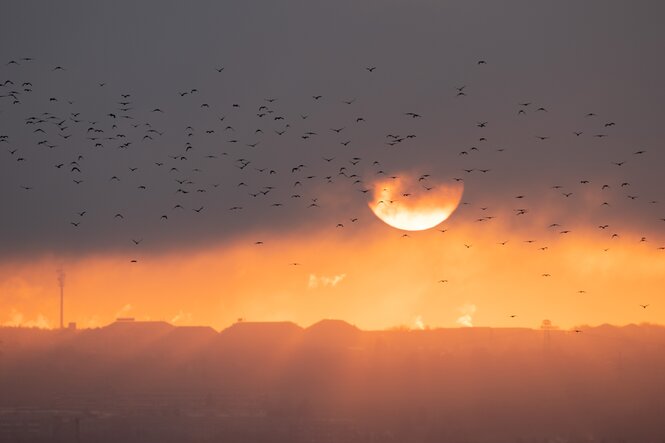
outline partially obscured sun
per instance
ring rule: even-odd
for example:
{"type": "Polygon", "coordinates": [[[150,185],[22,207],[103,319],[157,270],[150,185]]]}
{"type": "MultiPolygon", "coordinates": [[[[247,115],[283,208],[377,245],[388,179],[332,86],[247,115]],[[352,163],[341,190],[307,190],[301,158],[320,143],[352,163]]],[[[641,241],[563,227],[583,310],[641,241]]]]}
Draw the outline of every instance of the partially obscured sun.
{"type": "Polygon", "coordinates": [[[373,200],[368,204],[375,215],[387,224],[398,229],[412,231],[426,230],[434,227],[447,219],[454,211],[460,202],[463,191],[462,183],[442,184],[430,184],[426,187],[422,183],[406,178],[377,182],[374,186],[373,200]]]}

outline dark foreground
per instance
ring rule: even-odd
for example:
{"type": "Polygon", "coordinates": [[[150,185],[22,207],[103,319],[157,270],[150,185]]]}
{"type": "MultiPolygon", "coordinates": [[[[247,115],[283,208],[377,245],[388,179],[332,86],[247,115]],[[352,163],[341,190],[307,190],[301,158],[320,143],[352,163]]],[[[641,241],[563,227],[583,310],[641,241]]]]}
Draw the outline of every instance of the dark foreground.
{"type": "Polygon", "coordinates": [[[581,332],[482,328],[421,331],[361,331],[341,321],[324,321],[304,330],[292,323],[239,323],[219,333],[209,328],[176,327],[160,322],[115,323],[102,329],[78,331],[49,331],[13,328],[0,328],[0,442],[414,442],[665,442],[665,327],[647,326],[581,328],[581,332]]]}

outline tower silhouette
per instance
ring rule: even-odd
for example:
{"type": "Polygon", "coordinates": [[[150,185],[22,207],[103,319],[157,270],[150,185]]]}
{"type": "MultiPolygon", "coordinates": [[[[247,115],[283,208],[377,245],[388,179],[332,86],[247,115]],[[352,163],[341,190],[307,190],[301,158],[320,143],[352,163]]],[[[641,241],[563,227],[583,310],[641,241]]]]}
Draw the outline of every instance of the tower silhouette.
{"type": "Polygon", "coordinates": [[[60,329],[64,329],[64,283],[65,275],[62,269],[58,269],[57,272],[58,280],[60,291],[60,329]]]}

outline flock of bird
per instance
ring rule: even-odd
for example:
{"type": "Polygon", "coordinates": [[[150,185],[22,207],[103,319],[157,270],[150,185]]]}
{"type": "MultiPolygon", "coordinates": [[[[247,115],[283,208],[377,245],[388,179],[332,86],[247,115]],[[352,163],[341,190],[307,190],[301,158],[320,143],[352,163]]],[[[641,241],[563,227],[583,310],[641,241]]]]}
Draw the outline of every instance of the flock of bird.
{"type": "MultiPolygon", "coordinates": [[[[419,132],[433,123],[419,109],[396,109],[400,127],[383,128],[382,134],[371,134],[376,140],[373,153],[356,140],[382,125],[375,121],[370,131],[368,107],[359,107],[360,97],[331,97],[324,91],[313,91],[307,96],[307,105],[298,113],[281,106],[282,97],[265,97],[258,103],[218,102],[195,86],[171,91],[178,103],[177,110],[142,100],[140,92],[115,90],[110,82],[98,82],[85,94],[100,96],[101,106],[79,105],[79,100],[64,95],[50,87],[69,74],[67,66],[46,66],[29,57],[8,60],[0,72],[0,145],[6,146],[1,157],[5,170],[12,170],[11,183],[5,181],[4,205],[28,201],[35,192],[54,197],[54,188],[68,196],[92,193],[106,205],[87,208],[82,197],[72,203],[81,205],[64,219],[53,219],[52,213],[42,215],[50,224],[76,231],[93,222],[131,233],[125,240],[128,246],[140,248],[161,225],[223,211],[243,222],[245,214],[252,207],[251,218],[266,222],[281,217],[269,211],[316,211],[325,205],[326,185],[344,185],[351,199],[364,198],[373,191],[368,177],[399,178],[382,159],[381,152],[410,152],[419,140],[419,132]],[[324,114],[326,104],[342,109],[343,117],[326,124],[312,117],[317,113],[324,114]],[[39,84],[32,77],[55,77],[53,83],[39,84]],[[130,230],[117,227],[134,220],[130,230]],[[22,125],[7,124],[10,116],[22,125]],[[123,198],[132,202],[122,206],[123,198]]],[[[508,148],[492,147],[485,132],[492,123],[481,119],[473,123],[477,136],[469,145],[450,154],[465,164],[452,179],[459,182],[469,181],[469,176],[493,174],[494,169],[476,160],[482,152],[513,156],[508,148]]],[[[594,111],[580,114],[580,121],[593,121],[593,132],[572,128],[566,136],[601,140],[610,137],[617,124],[614,120],[602,120],[594,111]]],[[[579,187],[598,186],[598,191],[619,190],[630,200],[637,200],[629,180],[597,184],[581,177],[579,187]]],[[[550,113],[546,105],[515,100],[514,118],[550,113]]],[[[330,227],[340,230],[363,220],[362,214],[349,214],[330,222],[330,227]]],[[[448,94],[452,100],[464,101],[472,94],[470,85],[450,85],[448,94]]],[[[525,194],[513,195],[515,217],[527,216],[531,211],[525,194]]],[[[553,183],[550,188],[565,200],[574,199],[578,191],[553,183]]],[[[430,173],[418,176],[419,192],[428,192],[437,185],[430,182],[430,173]]],[[[542,228],[565,236],[573,232],[559,221],[542,228]]],[[[497,215],[488,215],[488,207],[480,205],[475,222],[491,222],[497,215]]],[[[648,158],[648,148],[626,150],[626,159],[648,158]]],[[[601,223],[596,229],[608,233],[608,241],[621,237],[609,223],[601,223]]],[[[380,66],[359,67],[358,76],[380,76],[380,66]]],[[[213,65],[209,70],[222,81],[227,68],[213,65]]],[[[533,134],[534,143],[548,143],[552,134],[533,134]]],[[[485,69],[486,61],[481,59],[470,69],[485,69]]],[[[627,160],[609,161],[612,166],[621,169],[627,160]]],[[[497,246],[507,246],[511,240],[497,239],[497,246]]],[[[536,243],[537,250],[546,251],[549,246],[536,243]]],[[[400,198],[410,198],[411,192],[404,192],[400,198]]],[[[254,244],[261,247],[265,240],[255,240],[254,244]]],[[[657,200],[648,200],[648,205],[659,205],[657,200]]],[[[647,235],[641,237],[639,243],[647,243],[647,235]]],[[[609,208],[609,199],[600,204],[609,208]]],[[[537,241],[523,239],[528,245],[537,241]]],[[[128,259],[136,264],[137,256],[128,259]]]]}

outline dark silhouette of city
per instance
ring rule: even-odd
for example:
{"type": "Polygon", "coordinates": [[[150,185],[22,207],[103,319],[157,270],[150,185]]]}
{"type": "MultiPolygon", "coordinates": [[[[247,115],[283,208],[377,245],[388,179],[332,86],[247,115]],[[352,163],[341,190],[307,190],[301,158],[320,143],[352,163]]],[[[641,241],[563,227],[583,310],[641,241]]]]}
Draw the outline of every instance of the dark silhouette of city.
{"type": "Polygon", "coordinates": [[[288,322],[258,323],[241,321],[219,332],[207,327],[176,327],[166,323],[122,319],[102,328],[51,330],[24,328],[0,328],[0,442],[464,442],[534,442],[557,441],[651,442],[665,439],[665,327],[648,325],[582,327],[571,331],[560,330],[545,321],[541,329],[495,328],[363,331],[341,320],[324,320],[306,328],[288,322]]]}

